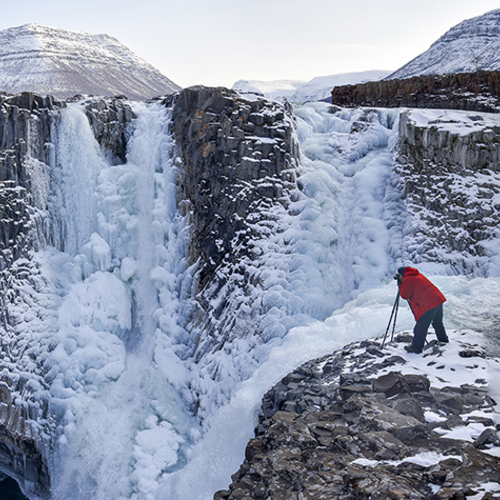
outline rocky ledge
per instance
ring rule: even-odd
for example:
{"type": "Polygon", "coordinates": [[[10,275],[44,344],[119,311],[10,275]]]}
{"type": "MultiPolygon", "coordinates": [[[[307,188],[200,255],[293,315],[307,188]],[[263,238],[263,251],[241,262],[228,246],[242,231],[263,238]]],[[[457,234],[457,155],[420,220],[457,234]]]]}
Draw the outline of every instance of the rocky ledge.
{"type": "Polygon", "coordinates": [[[422,355],[408,354],[403,347],[412,338],[407,334],[401,334],[382,350],[379,343],[372,341],[354,343],[335,354],[305,364],[285,378],[268,392],[264,399],[255,437],[247,446],[245,460],[228,489],[215,493],[215,500],[263,499],[282,500],[363,499],[467,499],[472,500],[500,498],[500,415],[495,409],[495,402],[489,394],[488,375],[500,369],[499,359],[486,357],[480,336],[471,332],[452,332],[452,340],[446,347],[431,341],[422,355]]]}
{"type": "Polygon", "coordinates": [[[463,73],[444,75],[424,75],[403,79],[384,80],[336,87],[332,89],[332,103],[344,107],[372,106],[379,107],[399,107],[453,109],[498,112],[500,108],[500,71],[479,71],[472,73],[463,73]]]}

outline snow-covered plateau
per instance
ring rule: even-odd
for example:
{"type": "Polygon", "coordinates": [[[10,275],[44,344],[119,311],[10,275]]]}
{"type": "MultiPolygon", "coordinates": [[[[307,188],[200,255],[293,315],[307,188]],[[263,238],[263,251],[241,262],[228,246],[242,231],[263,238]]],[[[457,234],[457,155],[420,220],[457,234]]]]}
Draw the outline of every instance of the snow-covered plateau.
{"type": "MultiPolygon", "coordinates": [[[[275,177],[260,178],[259,190],[277,189],[277,201],[255,210],[248,238],[253,254],[230,267],[217,266],[223,294],[230,285],[239,294],[234,301],[197,303],[200,261],[190,262],[192,213],[188,202],[176,198],[182,164],[172,131],[176,108],[162,103],[131,103],[134,118],[127,127],[127,154],[124,162],[105,153],[96,140],[82,100],[52,111],[50,139],[45,145],[46,161],[41,160],[29,143],[23,165],[29,179],[32,249],[18,257],[5,253],[12,241],[3,244],[2,277],[8,288],[0,302],[2,313],[1,387],[0,418],[18,406],[23,408],[23,437],[28,435],[47,464],[52,500],[210,500],[217,490],[227,488],[244,458],[246,444],[252,436],[263,396],[273,385],[304,362],[329,354],[353,341],[383,336],[397,291],[392,277],[398,266],[416,264],[446,295],[445,324],[452,331],[450,353],[454,353],[461,333],[469,329],[492,357],[499,352],[500,238],[496,229],[482,231],[483,254],[467,256],[468,266],[456,270],[453,249],[424,231],[428,220],[413,198],[408,205],[401,164],[397,158],[402,111],[418,127],[465,135],[497,127],[498,117],[481,113],[481,120],[462,114],[420,110],[335,109],[323,102],[294,105],[293,112],[274,102],[256,105],[262,98],[251,94],[211,101],[207,113],[221,112],[217,102],[236,103],[232,124],[212,130],[193,120],[188,131],[190,139],[206,135],[210,140],[195,158],[206,158],[223,143],[251,152],[244,156],[246,168],[256,166],[257,178],[280,154],[293,163],[282,148],[287,126],[293,127],[293,140],[298,146],[294,177],[276,188],[275,177]],[[224,304],[237,304],[242,318],[259,330],[233,339],[230,332],[240,327],[237,317],[207,339],[192,336],[191,320],[219,318],[224,304]]],[[[494,208],[489,217],[498,219],[500,183],[497,160],[477,174],[489,178],[487,198],[472,182],[459,188],[469,199],[494,208]]],[[[16,478],[31,500],[49,497],[34,484],[38,473],[23,476],[14,465],[1,465],[0,470],[16,478]]],[[[231,165],[231,151],[222,160],[228,169],[206,173],[228,182],[237,177],[242,165],[231,165]]],[[[484,377],[499,403],[497,362],[486,360],[484,377]]],[[[411,330],[414,322],[408,307],[401,305],[397,330],[411,330]]],[[[453,359],[453,381],[468,380],[468,368],[453,359]]],[[[249,196],[254,179],[243,179],[234,199],[249,196]]],[[[25,189],[21,176],[16,187],[2,186],[2,196],[14,196],[25,189]]],[[[426,364],[411,354],[408,364],[425,373],[426,364]]],[[[196,101],[197,91],[181,94],[190,103],[196,101]]],[[[498,492],[499,485],[488,485],[488,491],[498,492]]],[[[19,208],[3,216],[15,218],[19,208]]]]}

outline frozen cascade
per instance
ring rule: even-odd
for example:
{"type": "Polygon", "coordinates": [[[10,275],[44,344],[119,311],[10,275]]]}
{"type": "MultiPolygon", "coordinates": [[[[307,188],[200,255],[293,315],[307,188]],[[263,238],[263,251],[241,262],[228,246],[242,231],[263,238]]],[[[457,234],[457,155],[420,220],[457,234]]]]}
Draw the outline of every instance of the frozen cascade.
{"type": "MultiPolygon", "coordinates": [[[[187,228],[176,209],[174,191],[175,166],[171,157],[172,138],[167,134],[169,111],[157,106],[135,105],[137,117],[125,165],[109,165],[93,137],[82,108],[75,104],[63,112],[56,134],[55,189],[52,205],[61,228],[60,251],[47,258],[60,291],[58,344],[51,354],[52,404],[64,417],[61,422],[59,445],[52,476],[55,500],[65,498],[77,488],[79,498],[151,498],[170,471],[182,465],[189,443],[199,438],[198,426],[183,410],[186,406],[179,394],[185,394],[194,377],[200,377],[210,357],[194,365],[185,356],[189,342],[180,322],[190,294],[191,275],[184,262],[187,228]]],[[[382,283],[392,268],[389,244],[388,202],[398,200],[391,175],[391,140],[395,135],[396,111],[365,112],[354,110],[333,114],[323,102],[297,107],[297,135],[303,151],[299,181],[303,193],[292,203],[287,214],[277,214],[285,229],[262,242],[262,272],[268,292],[264,300],[273,300],[267,345],[242,341],[227,362],[236,366],[250,362],[245,373],[252,381],[289,341],[285,331],[324,318],[360,293],[382,283]],[[278,322],[287,327],[282,334],[278,322]]],[[[210,414],[203,438],[194,450],[208,446],[217,449],[224,445],[216,431],[231,426],[223,417],[230,409],[207,403],[210,414]]],[[[275,375],[263,377],[250,401],[238,409],[245,420],[249,404],[255,407],[275,375]]],[[[213,383],[210,394],[234,393],[240,385],[223,378],[213,383]]],[[[226,435],[231,441],[241,434],[248,439],[248,426],[226,435]]],[[[275,373],[294,368],[298,358],[293,356],[275,373]]],[[[188,467],[178,472],[182,478],[197,464],[196,450],[188,467]]],[[[222,464],[234,456],[222,448],[218,458],[222,464]]],[[[166,488],[178,483],[176,474],[166,488]]],[[[233,448],[239,457],[243,448],[233,448]]]]}
{"type": "Polygon", "coordinates": [[[304,172],[299,179],[307,196],[308,212],[314,211],[318,215],[311,219],[310,233],[316,238],[323,234],[322,246],[329,252],[330,284],[328,299],[337,309],[362,292],[379,285],[393,271],[396,254],[390,244],[391,229],[396,222],[396,214],[403,212],[400,193],[395,185],[392,156],[392,148],[397,137],[398,110],[343,110],[332,113],[328,104],[319,102],[296,107],[298,137],[302,153],[301,165],[304,172]]]}
{"type": "MultiPolygon", "coordinates": [[[[386,281],[393,271],[397,255],[389,240],[404,212],[401,197],[393,171],[392,148],[397,135],[397,110],[347,110],[332,114],[327,103],[310,103],[295,107],[297,137],[302,151],[298,182],[302,193],[291,204],[287,215],[280,215],[285,230],[271,235],[262,243],[264,264],[262,273],[275,297],[274,317],[280,318],[280,325],[292,328],[284,337],[270,335],[270,341],[258,347],[258,363],[246,381],[237,386],[231,402],[217,411],[204,438],[195,447],[192,460],[184,469],[172,475],[157,496],[158,500],[183,499],[209,499],[216,490],[228,487],[230,474],[236,470],[243,459],[245,445],[252,436],[254,420],[262,397],[268,388],[301,363],[356,338],[378,334],[381,326],[378,321],[368,328],[369,319],[362,316],[358,330],[353,324],[344,326],[335,336],[310,336],[307,327],[292,327],[326,319],[347,302],[386,281]],[[308,334],[296,333],[305,328],[308,334]]],[[[236,364],[249,357],[255,363],[256,353],[242,352],[232,363],[236,364]]],[[[384,292],[379,296],[385,311],[386,303],[395,300],[384,292]]]]}
{"type": "MultiPolygon", "coordinates": [[[[350,110],[332,114],[327,103],[311,103],[295,107],[297,137],[302,151],[298,175],[299,189],[292,193],[287,208],[279,204],[270,206],[256,233],[264,234],[249,241],[254,257],[245,257],[235,266],[218,269],[236,281],[243,273],[252,277],[252,286],[243,293],[236,285],[231,297],[231,308],[236,311],[251,310],[233,327],[247,333],[224,342],[224,349],[214,349],[212,345],[219,341],[207,335],[199,341],[205,348],[202,361],[193,366],[191,389],[200,395],[199,412],[207,425],[221,404],[225,404],[242,381],[248,378],[266,360],[273,345],[278,345],[291,328],[307,324],[314,320],[324,320],[334,311],[361,292],[379,284],[394,269],[390,236],[397,222],[392,214],[402,212],[400,194],[395,183],[392,165],[392,142],[397,136],[397,110],[368,111],[350,110]],[[214,381],[210,369],[216,365],[218,381],[214,381]]],[[[218,306],[214,299],[211,307],[215,310],[218,306]]]]}
{"type": "Polygon", "coordinates": [[[128,160],[124,165],[109,165],[93,136],[83,109],[76,104],[62,111],[55,135],[53,194],[50,205],[60,229],[55,229],[57,250],[48,248],[44,253],[45,275],[53,277],[57,289],[58,329],[55,340],[56,347],[49,355],[52,410],[60,416],[58,440],[51,473],[53,500],[65,499],[152,498],[164,474],[182,463],[187,445],[196,431],[196,424],[186,412],[177,388],[185,383],[186,369],[175,354],[175,345],[182,341],[183,329],[177,324],[183,287],[189,287],[190,277],[185,265],[186,224],[176,211],[172,141],[168,131],[170,112],[160,105],[135,104],[134,133],[129,143],[128,160]]]}

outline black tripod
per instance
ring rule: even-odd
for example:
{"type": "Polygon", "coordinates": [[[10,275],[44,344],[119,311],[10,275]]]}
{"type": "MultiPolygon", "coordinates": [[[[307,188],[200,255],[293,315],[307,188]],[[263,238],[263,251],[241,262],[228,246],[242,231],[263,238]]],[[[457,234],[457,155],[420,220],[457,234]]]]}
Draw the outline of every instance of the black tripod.
{"type": "Polygon", "coordinates": [[[383,340],[381,347],[382,348],[384,347],[386,340],[387,335],[391,325],[391,323],[393,323],[392,327],[391,342],[393,341],[396,323],[399,304],[400,295],[399,290],[398,291],[391,314],[388,326],[387,327],[383,340]]]}

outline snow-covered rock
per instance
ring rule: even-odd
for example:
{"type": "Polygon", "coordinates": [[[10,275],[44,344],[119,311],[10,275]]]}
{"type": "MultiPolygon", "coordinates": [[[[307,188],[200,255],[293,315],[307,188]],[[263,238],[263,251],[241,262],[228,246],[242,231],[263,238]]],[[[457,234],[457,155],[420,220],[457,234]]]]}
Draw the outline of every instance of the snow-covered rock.
{"type": "Polygon", "coordinates": [[[500,8],[479,16],[462,22],[452,28],[440,38],[426,51],[387,77],[387,79],[401,79],[419,75],[442,74],[472,72],[480,70],[491,71],[500,70],[500,8]]]}
{"type": "Polygon", "coordinates": [[[0,31],[0,91],[15,93],[29,91],[44,95],[49,94],[61,98],[66,98],[78,94],[87,94],[105,96],[124,94],[131,100],[143,100],[172,93],[180,88],[151,65],[133,53],[116,39],[104,34],[98,35],[76,32],[34,24],[29,24],[0,31]]]}
{"type": "Polygon", "coordinates": [[[500,452],[500,415],[491,394],[496,382],[491,375],[499,369],[498,359],[488,357],[484,350],[484,339],[473,332],[451,332],[451,343],[443,347],[432,342],[422,355],[408,354],[402,347],[411,335],[398,335],[394,342],[381,349],[381,339],[351,344],[331,355],[306,363],[285,377],[265,395],[254,437],[247,445],[245,459],[228,490],[219,491],[214,498],[218,500],[235,500],[243,498],[330,498],[413,499],[494,498],[484,494],[500,492],[500,471],[498,467],[500,452]]]}
{"type": "Polygon", "coordinates": [[[482,275],[496,275],[500,270],[497,257],[499,236],[497,215],[500,202],[500,116],[496,114],[445,110],[409,110],[401,114],[399,125],[398,159],[402,167],[398,168],[404,187],[404,195],[411,218],[409,229],[413,243],[407,246],[409,262],[433,261],[446,262],[459,273],[482,275]]]}

